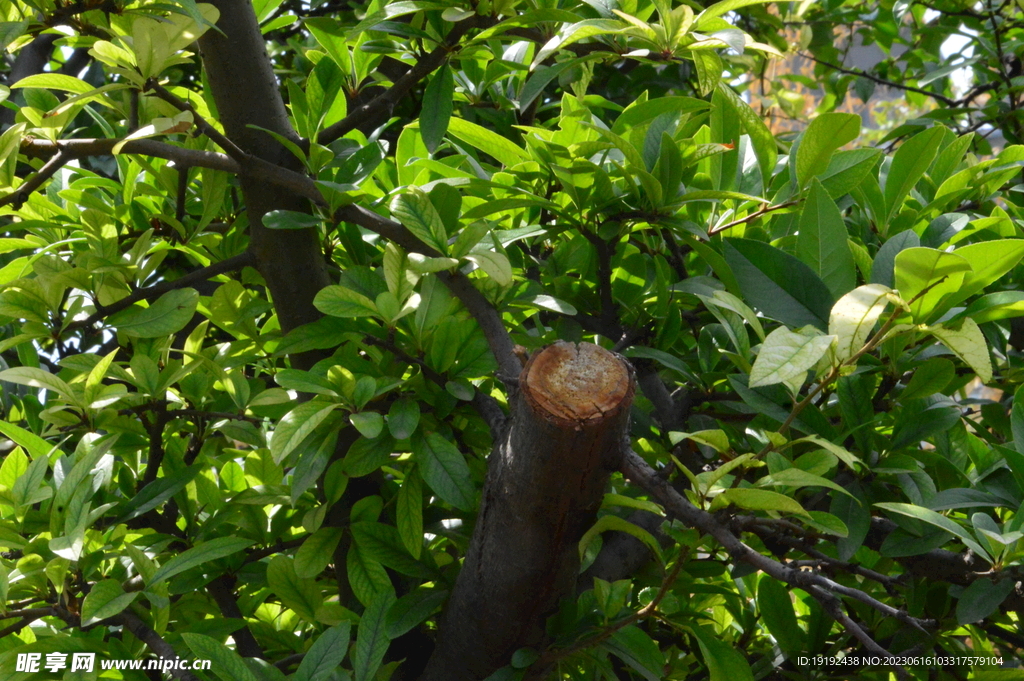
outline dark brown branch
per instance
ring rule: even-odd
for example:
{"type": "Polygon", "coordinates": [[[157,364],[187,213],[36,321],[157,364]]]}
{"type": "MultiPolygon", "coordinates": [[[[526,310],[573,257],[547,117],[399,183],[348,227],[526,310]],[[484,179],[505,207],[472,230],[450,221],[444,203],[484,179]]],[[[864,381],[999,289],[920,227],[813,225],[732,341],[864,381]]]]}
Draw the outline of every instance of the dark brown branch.
{"type": "Polygon", "coordinates": [[[47,616],[51,616],[55,614],[51,607],[41,607],[32,609],[12,610],[0,615],[0,620],[18,618],[16,617],[27,618],[32,620],[47,616]]]}
{"type": "Polygon", "coordinates": [[[533,355],[521,372],[512,401],[511,428],[490,454],[481,507],[465,560],[440,623],[437,646],[420,681],[478,681],[506,664],[517,647],[547,645],[545,620],[558,609],[560,600],[574,595],[579,566],[578,541],[595,520],[611,470],[618,467],[624,439],[628,437],[629,414],[635,385],[630,366],[615,355],[593,344],[557,343],[533,355]]]}
{"type": "MultiPolygon", "coordinates": [[[[809,592],[814,588],[817,599],[822,593],[831,598],[833,592],[862,601],[886,615],[894,617],[919,629],[933,626],[932,621],[913,618],[903,612],[879,602],[862,591],[840,585],[822,575],[789,567],[750,548],[712,515],[696,507],[674,489],[635,452],[626,451],[622,471],[625,476],[652,496],[671,513],[685,524],[712,536],[729,552],[733,559],[745,562],[766,573],[779,581],[803,588],[809,592]]],[[[851,633],[858,633],[851,628],[851,633]]]]}
{"type": "Polygon", "coordinates": [[[146,470],[142,480],[139,484],[139,490],[156,480],[164,455],[163,432],[168,419],[165,400],[153,406],[152,422],[147,427],[149,442],[149,451],[146,466],[146,470]]]}
{"type": "MultiPolygon", "coordinates": [[[[214,152],[188,149],[153,140],[128,140],[118,152],[124,154],[137,154],[170,160],[181,166],[205,167],[268,182],[290,191],[294,194],[322,205],[327,204],[313,181],[302,174],[256,157],[249,157],[243,165],[226,155],[214,152]]],[[[49,156],[63,149],[75,158],[113,154],[113,148],[123,140],[117,139],[87,139],[65,140],[56,143],[48,140],[26,138],[21,145],[21,151],[30,156],[49,156]]]]}
{"type": "Polygon", "coordinates": [[[27,200],[30,194],[39,188],[62,167],[74,157],[58,144],[57,153],[48,160],[41,168],[14,191],[0,198],[0,206],[12,204],[18,209],[27,200]]]}
{"type": "MultiPolygon", "coordinates": [[[[140,619],[129,611],[125,611],[108,621],[112,623],[120,623],[159,657],[166,659],[180,659],[171,645],[164,640],[159,634],[147,625],[140,619]]],[[[198,681],[195,675],[186,670],[172,669],[170,675],[182,681],[198,681]]]]}
{"type": "Polygon", "coordinates": [[[958,101],[935,92],[887,80],[874,75],[860,69],[847,68],[818,58],[808,53],[799,53],[801,56],[824,66],[849,75],[859,76],[879,84],[901,90],[918,93],[932,98],[942,103],[948,107],[955,107],[959,105],[958,101]]]}
{"type": "MultiPolygon", "coordinates": [[[[224,617],[245,621],[234,594],[236,580],[228,575],[222,575],[208,584],[207,589],[217,604],[224,617]]],[[[242,628],[233,632],[232,636],[236,644],[237,652],[244,657],[251,657],[265,659],[265,654],[249,628],[247,623],[242,628]]]]}
{"type": "Polygon", "coordinates": [[[154,95],[170,104],[181,111],[186,111],[191,113],[193,117],[193,122],[200,131],[217,144],[232,158],[241,164],[249,161],[249,155],[202,117],[191,103],[179,98],[158,83],[154,77],[147,80],[145,92],[152,91],[154,95]]]}
{"type": "Polygon", "coordinates": [[[64,330],[72,330],[89,327],[114,313],[127,308],[137,302],[157,297],[169,291],[184,288],[219,275],[238,270],[254,264],[254,259],[248,251],[203,268],[194,271],[178,279],[171,281],[165,281],[150,287],[136,290],[128,296],[108,306],[96,305],[96,312],[85,319],[73,322],[67,326],[64,330]]]}
{"type": "Polygon", "coordinates": [[[442,65],[459,42],[470,29],[484,25],[491,19],[475,15],[456,24],[452,30],[434,50],[423,56],[385,92],[351,112],[344,118],[320,132],[316,141],[322,145],[327,145],[363,124],[385,118],[390,115],[393,108],[417,83],[442,65]]]}
{"type": "Polygon", "coordinates": [[[0,641],[8,636],[18,633],[22,629],[30,624],[39,617],[30,617],[26,616],[14,624],[0,630],[0,641]]]}
{"type": "Polygon", "coordinates": [[[186,165],[181,165],[176,168],[177,172],[177,188],[175,208],[175,217],[179,222],[183,222],[186,214],[186,202],[190,167],[186,165]]]}

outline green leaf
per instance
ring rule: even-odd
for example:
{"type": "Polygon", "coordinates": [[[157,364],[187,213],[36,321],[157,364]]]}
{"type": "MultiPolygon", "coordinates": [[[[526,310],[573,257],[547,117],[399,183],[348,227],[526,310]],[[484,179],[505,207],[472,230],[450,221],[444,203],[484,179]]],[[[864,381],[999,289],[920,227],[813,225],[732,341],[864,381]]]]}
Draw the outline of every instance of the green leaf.
{"type": "Polygon", "coordinates": [[[451,67],[445,63],[433,76],[425,89],[419,122],[421,134],[424,142],[430,152],[434,152],[447,131],[453,108],[454,86],[454,79],[451,67]]]}
{"type": "MultiPolygon", "coordinates": [[[[0,371],[0,381],[6,381],[11,383],[49,390],[59,396],[71,404],[76,406],[79,402],[70,386],[60,378],[40,368],[23,366],[0,371]]],[[[22,431],[18,436],[33,444],[33,448],[26,447],[35,458],[44,446],[33,440],[26,438],[22,429],[17,429],[22,431]]],[[[10,436],[8,431],[17,433],[14,426],[10,426],[2,432],[10,436]]],[[[46,451],[51,451],[51,447],[47,446],[46,451]]]]}
{"type": "Polygon", "coordinates": [[[267,566],[267,583],[270,588],[280,599],[283,604],[307,620],[315,621],[316,611],[323,603],[323,597],[318,586],[313,579],[299,577],[296,572],[293,559],[283,555],[276,555],[267,566]]]}
{"type": "MultiPolygon", "coordinates": [[[[726,84],[719,82],[718,91],[728,99],[739,118],[744,130],[748,135],[761,171],[762,181],[762,186],[769,187],[777,160],[778,152],[776,139],[759,114],[726,84]]],[[[665,98],[659,98],[652,101],[659,101],[665,98]]]]}
{"type": "Polygon", "coordinates": [[[432,431],[424,436],[414,437],[412,441],[414,453],[424,480],[442,500],[463,511],[471,511],[475,503],[476,490],[471,478],[469,468],[461,452],[450,442],[439,434],[432,431]]]}
{"type": "Polygon", "coordinates": [[[841,362],[846,361],[863,348],[882,313],[889,301],[891,290],[879,284],[869,284],[857,288],[840,298],[833,307],[830,314],[828,332],[836,337],[837,341],[835,352],[836,359],[841,362]]]}
{"type": "Polygon", "coordinates": [[[280,230],[288,230],[309,229],[318,227],[322,222],[319,217],[305,213],[287,210],[274,210],[265,214],[263,218],[263,225],[269,229],[280,230]]]}
{"type": "Polygon", "coordinates": [[[915,505],[903,503],[875,503],[873,506],[920,520],[946,531],[960,538],[967,547],[986,560],[992,561],[991,557],[985,549],[963,528],[952,520],[934,511],[915,505]]]}
{"type": "Polygon", "coordinates": [[[630,128],[640,125],[667,113],[679,113],[684,114],[708,109],[710,106],[709,102],[696,98],[677,96],[658,97],[638,104],[634,103],[627,107],[617,118],[612,128],[612,132],[620,136],[630,128]]]}
{"type": "Polygon", "coordinates": [[[397,529],[403,545],[415,559],[419,559],[423,546],[423,506],[422,480],[418,473],[410,472],[406,476],[398,493],[396,505],[396,521],[397,529]]]}
{"type": "Polygon", "coordinates": [[[365,437],[371,439],[375,438],[382,432],[384,425],[384,417],[380,413],[374,412],[351,413],[349,419],[353,426],[365,437]]]}
{"type": "Polygon", "coordinates": [[[580,540],[578,547],[581,560],[590,544],[602,533],[608,531],[617,531],[626,533],[638,539],[646,545],[655,556],[661,557],[661,547],[657,540],[646,530],[620,517],[609,514],[600,517],[595,524],[588,529],[580,540]]]}
{"type": "Polygon", "coordinates": [[[772,0],[720,0],[702,11],[695,19],[694,29],[699,30],[709,25],[712,20],[741,8],[757,4],[763,4],[772,0]]]}
{"type": "Polygon", "coordinates": [[[349,622],[345,622],[331,628],[321,634],[306,653],[294,676],[291,681],[325,681],[336,671],[346,654],[349,646],[351,626],[349,622]]]}
{"type": "Polygon", "coordinates": [[[902,144],[893,157],[885,183],[884,192],[887,215],[886,222],[890,221],[894,215],[898,213],[903,201],[931,164],[934,159],[945,130],[943,126],[937,125],[919,133],[902,144]]]}
{"type": "Polygon", "coordinates": [[[959,323],[959,329],[952,325],[943,324],[927,327],[925,330],[937,338],[973,369],[983,383],[991,382],[993,375],[993,370],[987,344],[985,338],[974,319],[966,318],[959,323]]]}
{"type": "Polygon", "coordinates": [[[207,635],[191,632],[185,632],[181,634],[182,638],[194,654],[196,658],[210,660],[212,671],[224,681],[257,681],[256,677],[238,654],[232,651],[219,641],[207,635]]]}
{"type": "Polygon", "coordinates": [[[1006,579],[996,582],[984,577],[978,577],[963,591],[957,603],[956,612],[958,624],[962,625],[975,623],[985,619],[999,610],[1000,605],[1013,592],[1015,581],[1011,579],[1006,579]]]}
{"type": "Polygon", "coordinates": [[[82,626],[87,626],[116,615],[125,609],[138,596],[139,592],[125,593],[119,582],[111,579],[105,579],[94,584],[82,604],[81,616],[82,626]]]}
{"type": "Polygon", "coordinates": [[[194,465],[158,479],[144,487],[140,492],[130,499],[123,509],[120,520],[123,522],[139,516],[157,507],[185,488],[199,473],[204,468],[200,465],[194,465]]]}
{"type": "Polygon", "coordinates": [[[962,284],[943,301],[936,313],[944,313],[950,308],[982,290],[1002,277],[1015,267],[1024,256],[1024,239],[1002,239],[977,243],[956,249],[953,253],[967,261],[971,267],[971,271],[965,274],[962,284]]]}
{"type": "Polygon", "coordinates": [[[788,658],[805,651],[805,635],[798,623],[789,592],[781,583],[769,575],[761,575],[757,591],[757,605],[763,621],[788,658]]]}
{"type": "Polygon", "coordinates": [[[376,316],[378,312],[375,303],[365,296],[349,288],[338,285],[331,285],[320,290],[316,295],[313,302],[315,307],[325,314],[337,317],[353,317],[376,316]]]}
{"type": "Polygon", "coordinates": [[[82,94],[91,92],[96,88],[88,83],[75,77],[58,73],[48,72],[33,75],[23,78],[9,87],[13,89],[22,88],[42,88],[82,94]]]}
{"type": "Polygon", "coordinates": [[[800,187],[806,186],[809,180],[827,170],[834,152],[840,147],[854,140],[860,133],[861,117],[855,114],[839,113],[824,113],[819,115],[810,123],[800,139],[795,158],[796,177],[800,187]]]}
{"type": "Polygon", "coordinates": [[[607,19],[587,19],[564,27],[538,50],[532,64],[531,69],[535,68],[550,56],[559,50],[571,44],[587,38],[619,32],[622,27],[619,21],[607,19]]]}
{"type": "Polygon", "coordinates": [[[443,604],[449,593],[444,590],[419,587],[396,601],[388,611],[386,619],[386,633],[389,639],[398,638],[420,624],[443,604]]]}
{"type": "Polygon", "coordinates": [[[465,259],[473,263],[488,274],[495,282],[501,286],[507,286],[512,283],[512,272],[511,265],[508,259],[504,254],[491,251],[486,251],[481,253],[475,253],[465,256],[465,259]]]}
{"type": "Polygon", "coordinates": [[[333,559],[334,551],[340,541],[344,529],[337,527],[322,527],[303,541],[295,556],[294,563],[294,570],[297,577],[302,578],[314,578],[321,574],[333,559]]]}
{"type": "Polygon", "coordinates": [[[854,190],[874,168],[883,152],[879,149],[856,149],[835,152],[826,170],[817,177],[833,199],[837,199],[854,190]]]}
{"type": "Polygon", "coordinates": [[[749,387],[754,387],[793,382],[797,380],[802,383],[807,372],[812,369],[824,355],[835,339],[832,335],[822,335],[816,329],[805,327],[798,332],[793,332],[783,326],[768,334],[755,361],[750,374],[749,387]]]}
{"type": "Polygon", "coordinates": [[[395,197],[390,206],[393,217],[399,221],[421,241],[439,253],[444,254],[448,252],[447,241],[447,234],[443,221],[426,193],[415,187],[411,187],[406,192],[395,197]]]}
{"type": "Polygon", "coordinates": [[[387,420],[388,427],[391,434],[397,440],[408,439],[415,431],[420,421],[420,408],[418,403],[412,400],[403,398],[394,402],[389,409],[387,420]]]}
{"type": "Polygon", "coordinates": [[[694,62],[694,68],[698,77],[698,91],[700,95],[706,96],[712,93],[721,81],[721,77],[724,67],[721,59],[717,53],[712,50],[699,50],[691,52],[691,56],[694,62]]]}
{"type": "Polygon", "coordinates": [[[222,537],[207,541],[193,548],[187,550],[175,556],[161,566],[147,583],[147,587],[151,588],[159,583],[184,571],[211,561],[233,555],[252,545],[253,541],[236,537],[222,537]]]}
{"type": "Polygon", "coordinates": [[[925,398],[937,393],[941,393],[955,376],[955,367],[950,360],[939,357],[932,357],[915,370],[914,374],[910,381],[899,396],[900,401],[905,403],[910,400],[925,398]]]}
{"type": "Polygon", "coordinates": [[[720,499],[745,509],[753,510],[776,511],[804,516],[808,516],[807,512],[795,499],[781,494],[765,490],[750,488],[733,488],[726,490],[716,497],[716,502],[720,499]]]}
{"type": "Polygon", "coordinates": [[[529,154],[509,140],[486,128],[459,118],[452,118],[449,123],[449,132],[457,138],[495,158],[506,167],[510,167],[520,162],[530,160],[529,154]]]}
{"type": "Polygon", "coordinates": [[[963,281],[966,272],[971,270],[970,262],[958,255],[928,248],[917,247],[903,250],[896,255],[894,268],[895,286],[903,299],[909,302],[915,321],[924,321],[931,313],[944,295],[958,289],[963,281]],[[910,302],[916,297],[916,301],[910,302]]]}
{"type": "MultiPolygon", "coordinates": [[[[0,420],[0,432],[25,449],[32,459],[47,458],[56,447],[45,440],[26,430],[6,421],[0,420]]],[[[11,380],[5,377],[6,372],[0,372],[0,380],[11,380]]],[[[63,388],[70,390],[65,382],[63,388]]]]}
{"type": "Polygon", "coordinates": [[[972,318],[979,324],[1002,319],[1024,316],[1024,292],[1016,291],[1001,291],[982,296],[971,303],[959,316],[966,316],[972,318]]]}
{"type": "Polygon", "coordinates": [[[831,534],[840,539],[848,537],[849,533],[849,529],[844,522],[833,514],[820,511],[809,511],[810,519],[804,519],[805,523],[827,534],[831,534]]]}
{"type": "Polygon", "coordinates": [[[725,642],[722,638],[706,627],[695,626],[690,629],[697,641],[709,673],[709,681],[753,681],[753,676],[749,664],[741,653],[725,642]]]}
{"type": "Polygon", "coordinates": [[[313,400],[299,405],[282,418],[275,430],[270,442],[270,449],[275,463],[280,463],[336,409],[342,405],[335,403],[329,403],[313,400]]]}
{"type": "Polygon", "coordinates": [[[751,240],[730,238],[724,240],[724,253],[725,259],[735,276],[746,301],[762,312],[765,316],[775,319],[793,327],[801,327],[809,324],[822,330],[826,330],[833,299],[828,289],[818,276],[806,265],[790,255],[765,243],[751,240]]]}
{"type": "Polygon", "coordinates": [[[659,681],[664,677],[665,657],[654,640],[646,633],[634,625],[630,625],[620,629],[613,634],[601,646],[615,655],[646,679],[650,681],[659,681]]]}
{"type": "Polygon", "coordinates": [[[800,487],[817,486],[826,487],[847,495],[852,496],[844,487],[826,478],[798,468],[787,468],[760,479],[758,482],[758,486],[769,485],[777,486],[800,487]]]}
{"type": "MultiPolygon", "coordinates": [[[[25,471],[15,482],[9,494],[15,508],[20,508],[44,499],[45,497],[38,499],[36,497],[37,493],[44,481],[45,476],[49,469],[49,462],[47,457],[39,457],[31,462],[25,471]]],[[[49,491],[50,487],[44,488],[49,491]]]]}
{"type": "Polygon", "coordinates": [[[797,256],[805,263],[822,279],[834,297],[838,298],[856,286],[856,270],[852,254],[847,243],[848,233],[844,220],[838,208],[817,178],[812,178],[810,190],[802,211],[797,238],[797,256]]]}
{"type": "Polygon", "coordinates": [[[109,317],[106,322],[118,331],[132,337],[147,338],[155,338],[169,336],[183,329],[194,316],[199,299],[198,291],[191,288],[171,290],[164,294],[146,309],[136,304],[109,317]]]}
{"type": "Polygon", "coordinates": [[[390,639],[387,633],[387,614],[396,601],[394,591],[384,590],[377,594],[367,606],[360,620],[353,659],[353,668],[356,681],[371,681],[376,673],[390,644],[390,639]]]}

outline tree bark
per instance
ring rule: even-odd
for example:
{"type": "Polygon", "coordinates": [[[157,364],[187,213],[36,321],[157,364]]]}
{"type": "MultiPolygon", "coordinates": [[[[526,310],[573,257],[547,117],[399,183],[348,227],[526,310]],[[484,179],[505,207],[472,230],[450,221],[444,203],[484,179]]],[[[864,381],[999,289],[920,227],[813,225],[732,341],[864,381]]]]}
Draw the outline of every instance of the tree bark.
{"type": "Polygon", "coordinates": [[[561,598],[574,598],[579,565],[578,542],[596,519],[610,473],[619,467],[628,436],[629,414],[635,387],[632,369],[624,359],[595,345],[559,342],[534,355],[520,372],[519,390],[513,395],[511,428],[490,456],[481,509],[466,558],[441,622],[436,649],[420,681],[479,681],[508,663],[513,652],[522,646],[542,647],[546,642],[545,621],[556,612],[561,598]]]}
{"type": "MultiPolygon", "coordinates": [[[[223,33],[212,30],[206,32],[199,41],[211,89],[226,135],[245,152],[293,170],[301,170],[298,160],[269,134],[250,126],[257,126],[298,142],[298,137],[290,123],[251,3],[246,0],[211,0],[221,13],[217,26],[223,33]]],[[[240,178],[250,225],[250,249],[269,288],[283,332],[318,319],[323,315],[312,305],[317,291],[331,284],[316,229],[272,230],[264,226],[263,217],[272,210],[311,211],[308,202],[274,184],[242,174],[240,178]]],[[[320,356],[320,352],[310,352],[291,358],[299,368],[309,368],[320,356]]]]}

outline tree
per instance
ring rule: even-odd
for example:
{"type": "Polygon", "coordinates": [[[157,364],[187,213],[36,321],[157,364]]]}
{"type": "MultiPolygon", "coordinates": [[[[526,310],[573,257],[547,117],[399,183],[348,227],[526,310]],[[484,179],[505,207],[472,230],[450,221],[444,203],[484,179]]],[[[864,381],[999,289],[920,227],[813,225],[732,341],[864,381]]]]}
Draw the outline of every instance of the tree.
{"type": "MultiPolygon", "coordinates": [[[[801,656],[868,655],[880,662],[857,667],[860,678],[1012,678],[996,667],[1019,658],[1020,566],[1024,494],[1024,410],[1015,400],[1021,355],[1010,322],[1024,313],[1020,200],[1011,189],[1024,149],[1011,145],[990,159],[967,154],[975,136],[925,122],[892,153],[857,146],[859,117],[824,111],[794,141],[776,139],[738,91],[740,77],[780,50],[776,14],[743,0],[700,6],[663,0],[441,3],[168,2],[18,0],[4,7],[3,43],[12,54],[0,154],[0,304],[4,456],[0,473],[0,667],[8,679],[33,679],[25,654],[94,652],[103,660],[159,657],[174,679],[735,679],[779,675],[850,679],[849,665],[801,662],[801,656]],[[210,659],[209,672],[174,659],[210,659]]],[[[123,679],[151,679],[145,670],[122,669],[123,679]]]]}

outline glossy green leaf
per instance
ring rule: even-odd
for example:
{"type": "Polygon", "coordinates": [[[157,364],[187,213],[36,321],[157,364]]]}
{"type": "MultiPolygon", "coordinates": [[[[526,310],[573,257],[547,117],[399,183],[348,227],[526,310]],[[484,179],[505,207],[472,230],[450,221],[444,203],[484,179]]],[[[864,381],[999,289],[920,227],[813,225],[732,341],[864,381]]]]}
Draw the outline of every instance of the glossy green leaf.
{"type": "Polygon", "coordinates": [[[850,249],[847,244],[848,234],[844,220],[836,205],[818,179],[812,179],[810,190],[803,206],[797,239],[797,256],[822,279],[834,297],[839,298],[856,286],[856,270],[850,249]]]}

